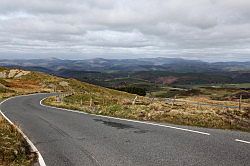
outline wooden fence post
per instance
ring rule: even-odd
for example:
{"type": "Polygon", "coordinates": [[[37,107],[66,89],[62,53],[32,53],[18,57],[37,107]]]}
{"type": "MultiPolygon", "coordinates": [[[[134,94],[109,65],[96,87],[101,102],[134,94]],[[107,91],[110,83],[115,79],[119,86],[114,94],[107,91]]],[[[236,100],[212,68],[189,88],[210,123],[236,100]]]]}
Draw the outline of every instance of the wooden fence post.
{"type": "Polygon", "coordinates": [[[242,95],[240,95],[239,102],[239,111],[241,111],[241,107],[242,95]]]}
{"type": "Polygon", "coordinates": [[[135,105],[137,97],[138,96],[136,96],[133,101],[132,104],[133,105],[135,105]]]}
{"type": "Polygon", "coordinates": [[[92,101],[93,103],[92,98],[91,96],[90,101],[90,105],[88,106],[92,107],[92,101]]]}
{"type": "Polygon", "coordinates": [[[172,106],[174,106],[176,97],[176,94],[172,100],[172,106]]]}

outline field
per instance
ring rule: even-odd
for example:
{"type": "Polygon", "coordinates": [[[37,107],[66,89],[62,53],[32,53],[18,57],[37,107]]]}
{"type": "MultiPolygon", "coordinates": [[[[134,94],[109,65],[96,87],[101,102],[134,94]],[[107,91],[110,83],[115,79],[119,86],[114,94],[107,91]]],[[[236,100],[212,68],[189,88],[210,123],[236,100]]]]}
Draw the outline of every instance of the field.
{"type": "Polygon", "coordinates": [[[194,101],[201,102],[198,100],[206,100],[206,102],[211,103],[223,103],[223,102],[227,105],[234,105],[234,106],[238,105],[238,102],[240,98],[241,95],[242,97],[242,102],[249,103],[250,103],[249,98],[250,100],[250,94],[249,87],[250,89],[250,84],[243,84],[217,85],[211,84],[213,85],[182,85],[173,87],[169,86],[163,86],[153,91],[148,93],[148,96],[152,97],[167,98],[179,98],[194,101]]]}

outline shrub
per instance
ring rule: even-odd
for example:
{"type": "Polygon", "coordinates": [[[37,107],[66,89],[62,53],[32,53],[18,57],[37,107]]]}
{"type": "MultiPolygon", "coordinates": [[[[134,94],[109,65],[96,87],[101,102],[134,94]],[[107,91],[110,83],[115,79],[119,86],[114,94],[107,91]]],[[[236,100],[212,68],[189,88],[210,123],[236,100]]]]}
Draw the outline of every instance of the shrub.
{"type": "Polygon", "coordinates": [[[134,94],[137,94],[141,96],[145,96],[146,94],[146,89],[144,88],[142,88],[131,86],[127,87],[116,88],[116,90],[123,91],[134,94]]]}

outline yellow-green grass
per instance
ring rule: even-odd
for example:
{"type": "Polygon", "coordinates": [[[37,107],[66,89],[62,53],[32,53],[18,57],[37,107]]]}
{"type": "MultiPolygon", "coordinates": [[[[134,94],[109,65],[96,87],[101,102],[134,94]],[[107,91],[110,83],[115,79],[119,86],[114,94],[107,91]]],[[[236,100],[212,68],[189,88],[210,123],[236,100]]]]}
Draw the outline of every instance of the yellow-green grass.
{"type": "MultiPolygon", "coordinates": [[[[50,97],[43,102],[48,105],[65,108],[77,110],[86,112],[96,114],[106,115],[116,117],[132,119],[161,122],[165,122],[183,125],[192,125],[196,126],[213,128],[232,129],[247,131],[250,132],[250,114],[249,110],[242,110],[240,111],[236,109],[227,108],[219,108],[207,106],[197,106],[187,103],[183,103],[167,104],[162,101],[157,101],[159,100],[152,101],[152,99],[145,97],[141,97],[137,98],[137,102],[133,105],[134,96],[128,95],[127,96],[123,94],[121,96],[119,91],[117,95],[112,89],[112,93],[109,94],[104,92],[102,93],[91,93],[87,92],[83,93],[76,93],[70,96],[62,97],[62,100],[60,101],[55,97],[50,97]]],[[[86,90],[83,87],[82,91],[86,90]]]]}
{"type": "Polygon", "coordinates": [[[15,126],[11,125],[0,115],[0,165],[5,166],[28,166],[33,165],[33,164],[37,159],[36,153],[31,153],[30,147],[26,141],[22,136],[17,130],[15,126]]]}
{"type": "Polygon", "coordinates": [[[227,84],[220,86],[223,87],[228,88],[226,87],[231,88],[250,88],[250,83],[240,83],[236,84],[227,84]]]}

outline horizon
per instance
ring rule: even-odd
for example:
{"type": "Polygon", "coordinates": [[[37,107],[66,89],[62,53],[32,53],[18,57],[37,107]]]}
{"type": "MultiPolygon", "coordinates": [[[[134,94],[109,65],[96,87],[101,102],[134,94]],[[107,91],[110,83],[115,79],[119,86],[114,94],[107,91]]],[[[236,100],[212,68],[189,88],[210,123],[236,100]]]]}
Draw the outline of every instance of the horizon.
{"type": "Polygon", "coordinates": [[[181,58],[169,57],[171,58],[165,57],[144,57],[126,58],[110,58],[96,57],[92,58],[78,59],[70,59],[54,57],[48,57],[38,58],[40,57],[34,58],[4,58],[0,57],[0,60],[68,60],[75,61],[80,60],[78,61],[91,60],[97,59],[112,60],[131,60],[136,59],[134,60],[147,59],[175,59],[191,61],[197,61],[209,63],[217,63],[221,62],[224,63],[237,62],[242,63],[246,62],[250,62],[250,60],[237,60],[219,61],[209,61],[198,59],[193,59],[181,58]]]}

